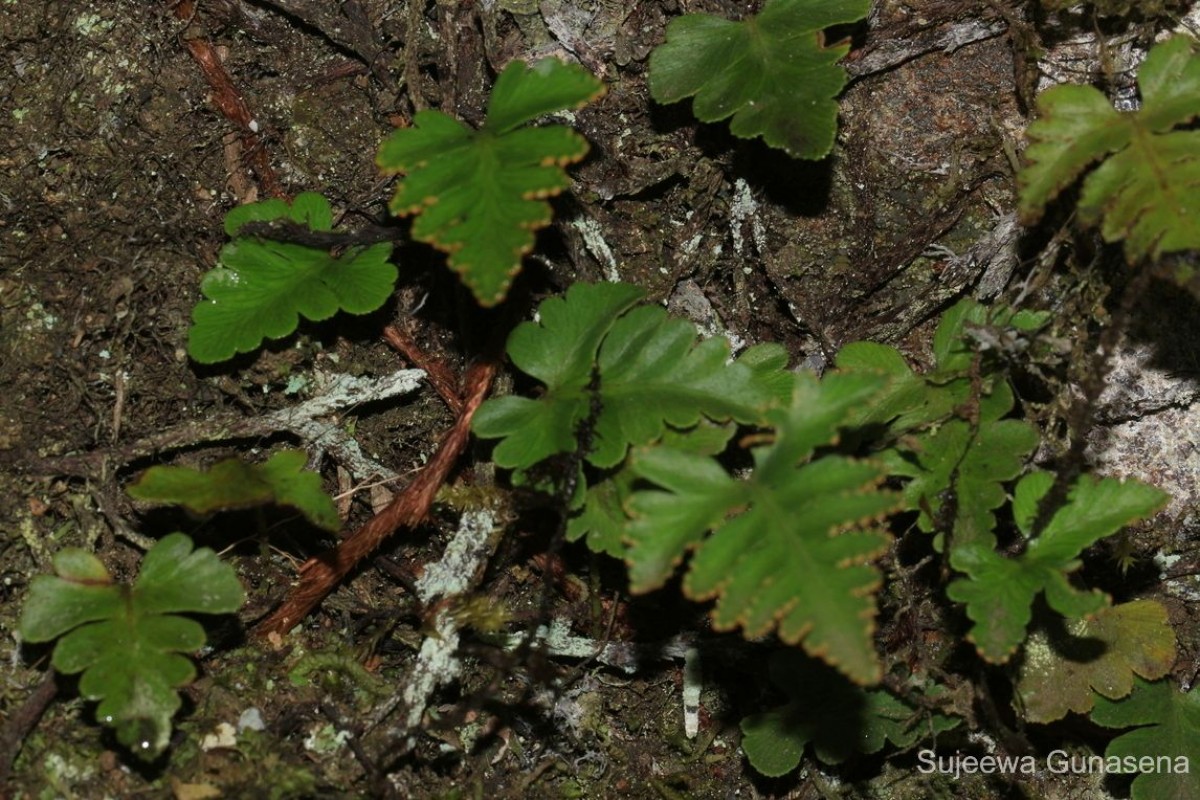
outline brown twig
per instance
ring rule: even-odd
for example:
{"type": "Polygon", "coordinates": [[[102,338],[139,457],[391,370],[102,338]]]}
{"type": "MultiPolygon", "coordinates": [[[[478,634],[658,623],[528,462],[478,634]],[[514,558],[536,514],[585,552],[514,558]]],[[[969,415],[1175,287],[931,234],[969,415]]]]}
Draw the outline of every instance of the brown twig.
{"type": "Polygon", "coordinates": [[[437,451],[417,477],[383,510],[332,549],[307,561],[300,569],[300,581],[279,609],[257,628],[257,635],[285,634],[310,612],[363,560],[398,528],[416,526],[425,518],[436,494],[466,445],[473,415],[488,393],[497,367],[492,361],[480,361],[471,366],[465,377],[461,412],[437,451]]]}
{"type": "Polygon", "coordinates": [[[443,361],[432,358],[416,344],[409,332],[401,327],[390,325],[383,330],[383,338],[415,367],[423,370],[426,374],[426,378],[446,403],[455,415],[461,415],[463,408],[463,401],[458,389],[458,382],[443,361]]]}
{"type": "MultiPolygon", "coordinates": [[[[235,413],[216,413],[201,419],[189,420],[121,446],[74,455],[25,460],[10,467],[32,474],[77,476],[106,481],[114,469],[148,456],[163,457],[166,453],[207,443],[249,438],[261,438],[287,432],[331,454],[361,478],[373,475],[389,478],[396,477],[395,473],[365,456],[356,442],[335,424],[320,419],[360,404],[394,397],[415,390],[422,375],[418,370],[400,370],[390,375],[369,379],[335,375],[326,392],[300,404],[256,417],[248,417],[235,413]]],[[[0,452],[0,468],[9,467],[0,452]]]]}
{"type": "MultiPolygon", "coordinates": [[[[212,101],[224,116],[239,127],[239,135],[244,153],[248,154],[251,166],[260,181],[263,191],[271,197],[280,198],[287,196],[272,167],[267,153],[256,131],[257,124],[251,111],[222,64],[212,44],[205,37],[184,35],[183,43],[199,66],[212,91],[212,101]]],[[[181,0],[174,7],[175,17],[189,23],[195,15],[194,0],[181,0]]]]}
{"type": "Polygon", "coordinates": [[[55,669],[48,669],[42,681],[26,699],[22,705],[11,714],[0,729],[0,797],[8,797],[12,766],[25,740],[57,693],[56,674],[55,669]]]}

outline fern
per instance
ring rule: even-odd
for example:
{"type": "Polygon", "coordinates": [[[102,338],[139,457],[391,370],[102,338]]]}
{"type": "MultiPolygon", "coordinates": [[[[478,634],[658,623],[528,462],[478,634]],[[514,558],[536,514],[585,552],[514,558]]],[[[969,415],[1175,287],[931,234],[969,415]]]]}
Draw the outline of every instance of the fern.
{"type": "Polygon", "coordinates": [[[1106,759],[1115,761],[1115,773],[1142,773],[1132,781],[1132,800],[1188,800],[1200,795],[1200,780],[1190,767],[1200,762],[1200,693],[1179,691],[1169,681],[1149,682],[1136,678],[1133,693],[1119,701],[1097,696],[1091,716],[1092,722],[1111,728],[1132,728],[1111,740],[1105,752],[1106,759]],[[1165,768],[1156,758],[1170,758],[1171,768],[1165,768]],[[1150,765],[1146,766],[1146,756],[1152,756],[1150,765]]]}
{"type": "Polygon", "coordinates": [[[242,227],[251,222],[287,220],[319,233],[332,230],[332,212],[326,198],[314,193],[302,193],[290,204],[278,199],[237,207],[229,212],[224,225],[232,241],[221,250],[219,265],[204,276],[200,288],[206,299],[195,306],[188,341],[188,354],[199,363],[215,363],[258,348],[265,339],[281,338],[295,332],[301,316],[316,321],[327,319],[340,310],[360,315],[378,309],[392,293],[397,276],[396,267],[388,262],[392,250],[389,242],[350,248],[340,255],[305,245],[241,235],[242,227]]]}
{"type": "Polygon", "coordinates": [[[171,730],[170,719],[182,704],[176,690],[195,678],[195,667],[183,653],[198,651],[206,641],[202,625],[178,613],[224,614],[238,610],[244,601],[244,592],[232,568],[221,563],[212,549],[194,549],[190,538],[178,532],[164,538],[146,554],[137,580],[130,586],[116,584],[102,562],[88,552],[71,547],[54,557],[55,576],[35,576],[22,612],[19,631],[28,642],[46,642],[58,639],[52,658],[53,665],[64,674],[82,673],[78,689],[86,699],[99,701],[96,718],[115,729],[119,741],[143,759],[152,760],[165,749],[171,730]]]}
{"type": "MultiPolygon", "coordinates": [[[[1163,606],[1143,599],[1116,606],[1075,575],[1089,546],[1161,508],[1167,497],[1149,486],[1084,475],[1073,483],[1061,509],[1042,508],[1056,476],[1029,468],[1039,431],[1020,418],[1003,365],[989,354],[997,331],[1036,334],[1047,315],[962,301],[945,314],[933,340],[934,366],[922,375],[894,347],[852,342],[825,377],[787,371],[784,348],[764,344],[733,358],[724,339],[704,337],[626,284],[574,285],[514,331],[507,345],[513,364],[539,386],[534,396],[491,399],[474,416],[474,431],[496,442],[493,461],[526,486],[570,488],[566,535],[625,561],[633,593],[657,590],[681,571],[685,596],[712,603],[712,626],[798,646],[772,657],[771,680],[789,696],[786,705],[743,719],[744,749],[756,770],[775,777],[796,768],[806,749],[826,763],[913,743],[959,724],[926,708],[959,704],[878,656],[873,627],[884,573],[875,563],[893,542],[884,522],[903,510],[953,570],[945,597],[961,604],[980,658],[1002,664],[1024,648],[1015,689],[1026,721],[1044,722],[1087,711],[1098,725],[1139,728],[1114,738],[1108,752],[1116,759],[1162,751],[1197,758],[1198,700],[1148,682],[1169,672],[1176,644],[1163,606]],[[910,682],[905,699],[878,687],[887,665],[890,677],[910,682]]],[[[588,153],[584,136],[562,125],[534,125],[540,116],[583,105],[603,92],[603,84],[583,68],[546,59],[531,66],[515,60],[498,75],[483,126],[475,129],[440,111],[424,111],[382,143],[376,161],[386,175],[400,175],[389,209],[413,218],[412,237],[440,249],[481,306],[503,301],[536,235],[553,218],[548,199],[570,187],[566,168],[588,153]]],[[[1195,264],[1162,257],[1200,248],[1200,131],[1200,60],[1191,41],[1180,36],[1154,47],[1141,70],[1142,110],[1121,115],[1092,87],[1062,86],[1042,94],[1019,182],[1021,218],[1032,225],[1057,197],[1081,180],[1077,217],[1111,242],[1123,241],[1129,262],[1156,261],[1183,282],[1197,281],[1195,264]]],[[[56,642],[52,664],[71,675],[121,742],[149,758],[163,752],[183,688],[197,673],[187,654],[205,644],[203,628],[180,614],[234,612],[244,598],[234,571],[180,533],[150,550],[134,583],[121,586],[91,553],[66,549],[54,559],[55,575],[33,578],[20,629],[29,642],[56,642]]],[[[865,18],[869,0],[765,0],[758,14],[736,22],[700,13],[675,19],[650,60],[649,87],[658,103],[691,100],[695,116],[805,159],[824,158],[833,148],[847,42],[826,46],[824,30],[865,18]]],[[[194,361],[212,364],[294,332],[300,320],[374,311],[387,302],[397,277],[389,243],[330,251],[251,234],[274,220],[332,234],[333,211],[319,194],[234,208],[225,219],[230,241],[203,282],[187,344],[194,361]]],[[[197,513],[271,503],[297,508],[311,523],[332,531],[339,518],[299,451],[284,451],[260,466],[225,460],[208,470],[151,467],[128,490],[143,502],[176,502],[197,513]]],[[[295,684],[308,684],[312,670],[334,668],[366,683],[364,697],[387,691],[354,662],[333,651],[315,654],[292,671],[295,684]]],[[[1195,795],[1194,780],[1143,775],[1134,782],[1133,797],[1195,795]]],[[[1131,13],[1131,1],[1095,2],[1103,13],[1131,13]]]]}
{"type": "Polygon", "coordinates": [[[1008,501],[1007,486],[1020,476],[1039,439],[1037,430],[1025,421],[1007,418],[1013,407],[1013,394],[1003,374],[992,374],[972,341],[984,326],[1010,327],[1030,334],[1046,323],[1045,315],[1000,308],[990,310],[966,299],[945,313],[934,339],[935,367],[928,376],[916,377],[896,351],[877,345],[852,345],[836,361],[844,374],[862,374],[876,368],[895,376],[891,386],[869,410],[859,412],[860,420],[906,435],[882,454],[891,474],[909,479],[902,491],[906,508],[917,513],[918,528],[938,535],[935,544],[942,548],[949,533],[949,564],[964,575],[948,586],[948,597],[966,604],[967,615],[976,623],[969,636],[987,661],[1005,662],[1024,640],[1034,599],[1044,591],[1051,608],[1073,619],[1101,610],[1109,602],[1101,593],[1077,591],[1065,576],[1077,567],[1080,552],[1101,538],[1155,511],[1166,499],[1160,491],[1139,483],[1081,478],[1068,503],[1036,538],[1031,528],[1039,505],[1054,480],[1048,472],[1027,474],[1016,486],[1013,512],[1022,535],[1030,538],[1026,551],[1014,559],[997,553],[996,511],[1008,501]]]}
{"type": "Polygon", "coordinates": [[[1037,430],[1024,421],[1002,418],[1012,410],[1013,394],[1006,383],[999,383],[993,391],[979,403],[979,420],[977,424],[961,419],[949,419],[933,430],[909,439],[904,447],[889,450],[885,456],[893,474],[912,478],[903,489],[907,507],[919,511],[918,525],[927,532],[938,531],[937,518],[949,499],[953,499],[953,514],[949,524],[955,546],[981,541],[988,546],[994,546],[995,509],[1006,501],[1005,483],[1018,477],[1027,459],[1040,441],[1037,430]]]}
{"type": "Polygon", "coordinates": [[[538,309],[539,322],[519,325],[508,341],[508,352],[514,364],[546,385],[538,400],[512,396],[491,400],[481,407],[474,420],[474,433],[485,438],[502,438],[492,457],[500,467],[526,469],[554,454],[574,452],[579,425],[590,420],[592,445],[585,459],[597,467],[614,467],[623,460],[630,445],[645,444],[660,438],[669,427],[688,428],[706,419],[755,422],[774,401],[773,389],[758,368],[765,356],[771,364],[779,364],[779,347],[762,347],[729,364],[729,344],[723,339],[700,340],[693,324],[671,317],[656,305],[633,308],[642,291],[626,284],[574,284],[564,298],[544,301],[538,309]]]}
{"type": "MultiPolygon", "coordinates": [[[[603,473],[602,477],[588,485],[580,510],[569,518],[566,534],[570,541],[586,538],[588,547],[595,552],[603,552],[618,558],[624,558],[626,530],[629,520],[626,510],[638,479],[636,472],[626,460],[619,468],[603,473]]],[[[716,456],[724,451],[736,430],[732,424],[718,425],[707,421],[683,432],[668,428],[659,442],[662,446],[678,451],[703,456],[716,456]]]]}
{"type": "Polygon", "coordinates": [[[870,0],[768,0],[761,13],[737,23],[707,14],[686,14],[667,25],[667,41],[650,55],[650,92],[659,103],[673,103],[695,95],[692,106],[697,118],[709,123],[732,117],[730,131],[742,138],[761,136],[765,142],[795,158],[825,158],[832,149],[838,121],[838,104],[834,100],[846,83],[846,71],[835,64],[851,49],[845,41],[825,48],[821,29],[862,19],[870,9],[870,0]]]}
{"type": "Polygon", "coordinates": [[[441,111],[427,110],[415,114],[411,128],[397,130],[381,145],[376,162],[385,174],[405,173],[389,206],[395,215],[419,215],[411,231],[416,240],[430,243],[449,254],[449,263],[484,306],[502,301],[525,253],[532,248],[535,230],[548,224],[553,213],[545,198],[560,193],[570,182],[562,168],[581,159],[589,149],[585,138],[563,126],[521,127],[538,116],[581,105],[600,95],[604,86],[583,68],[550,58],[529,66],[513,60],[497,78],[482,129],[474,130],[441,111]]]}
{"type": "Polygon", "coordinates": [[[194,513],[205,514],[216,511],[274,504],[289,506],[299,510],[311,524],[334,532],[341,526],[335,504],[322,489],[320,475],[303,470],[308,457],[301,450],[285,450],[274,454],[264,465],[247,464],[238,459],[227,459],[204,471],[181,467],[155,466],[145,471],[126,489],[132,498],[146,502],[182,505],[194,513]]]}
{"type": "Polygon", "coordinates": [[[835,64],[850,50],[847,42],[825,47],[821,30],[833,25],[858,21],[869,12],[870,0],[769,0],[759,14],[737,23],[707,14],[687,14],[668,24],[666,42],[652,53],[650,61],[650,90],[656,102],[672,103],[694,95],[693,112],[702,121],[713,122],[732,117],[730,130],[745,139],[761,135],[769,146],[780,148],[794,158],[819,159],[829,154],[835,140],[837,113],[835,98],[845,85],[846,72],[835,64]]]}
{"type": "Polygon", "coordinates": [[[802,374],[797,379],[791,407],[768,415],[775,432],[773,443],[753,449],[754,471],[746,481],[733,478],[713,459],[660,447],[637,453],[632,465],[638,475],[662,488],[634,494],[631,504],[635,519],[628,529],[631,590],[640,593],[660,586],[689,550],[696,549],[684,581],[684,592],[695,599],[718,598],[712,617],[718,630],[741,626],[750,638],[777,628],[783,641],[802,644],[808,652],[838,666],[851,678],[864,684],[878,680],[880,672],[871,640],[874,603],[871,595],[881,578],[868,562],[887,548],[890,536],[861,526],[896,508],[896,494],[876,488],[886,473],[881,464],[834,455],[813,459],[815,448],[833,442],[850,408],[867,401],[885,382],[878,376],[834,376],[822,382],[802,374]]]}
{"type": "Polygon", "coordinates": [[[627,537],[625,552],[634,591],[648,591],[662,584],[689,549],[698,548],[685,581],[685,591],[697,598],[719,596],[713,619],[718,627],[742,626],[751,637],[778,627],[785,641],[799,642],[864,683],[879,678],[870,640],[874,604],[870,594],[881,578],[866,562],[888,546],[888,535],[858,527],[895,507],[898,497],[875,486],[885,474],[883,464],[838,456],[812,459],[815,449],[833,441],[850,412],[887,384],[886,375],[841,375],[820,383],[812,376],[788,376],[779,348],[754,348],[732,363],[724,339],[699,340],[694,326],[654,306],[633,306],[640,293],[620,284],[576,285],[564,297],[542,303],[537,322],[520,325],[508,340],[514,364],[546,384],[539,399],[508,397],[488,401],[475,417],[476,434],[501,440],[492,456],[496,463],[522,473],[553,454],[574,452],[585,436],[587,463],[611,472],[577,498],[587,506],[571,525],[572,536],[590,535],[592,547],[616,554],[627,537]],[[712,456],[724,448],[732,432],[726,420],[773,427],[774,442],[754,449],[755,469],[749,480],[734,479],[712,456]],[[657,484],[662,491],[631,491],[638,478],[657,484]],[[636,514],[632,524],[624,517],[627,506],[636,514]]]}
{"type": "Polygon", "coordinates": [[[1092,618],[1072,620],[1066,626],[1048,625],[1032,633],[1027,641],[1016,688],[1027,720],[1045,724],[1065,717],[1068,712],[1085,713],[1092,710],[1096,693],[1113,700],[1130,695],[1136,675],[1149,680],[1158,680],[1168,673],[1175,660],[1176,637],[1169,623],[1166,608],[1154,600],[1139,600],[1100,610],[1092,618]]]}
{"type": "Polygon", "coordinates": [[[653,306],[635,306],[641,293],[622,284],[574,285],[565,298],[548,300],[539,309],[539,322],[520,325],[508,342],[513,362],[546,385],[539,399],[508,397],[486,402],[475,421],[476,433],[501,440],[494,453],[496,464],[515,469],[519,480],[539,462],[556,454],[577,452],[601,473],[569,500],[576,513],[567,528],[571,538],[586,537],[592,549],[625,557],[634,593],[660,588],[689,554],[683,591],[695,600],[716,599],[712,620],[718,629],[741,627],[752,638],[776,629],[784,641],[797,643],[864,684],[880,677],[871,636],[879,574],[869,562],[886,548],[890,537],[868,524],[903,506],[917,512],[920,529],[950,535],[949,564],[962,574],[947,590],[977,624],[970,634],[986,660],[1005,661],[1024,639],[1034,597],[1044,591],[1052,608],[1074,618],[1103,608],[1105,597],[1072,589],[1065,579],[1083,548],[1160,506],[1164,495],[1142,484],[1081,479],[1069,503],[1036,538],[1028,528],[1051,479],[1039,472],[1018,483],[1013,511],[1030,544],[1018,559],[997,553],[996,510],[1008,502],[1007,485],[1018,478],[1039,437],[1031,424],[1009,418],[1013,394],[1002,373],[992,374],[976,344],[1003,328],[1034,334],[1046,321],[1046,316],[961,302],[945,314],[934,337],[935,369],[920,377],[890,348],[858,342],[838,354],[838,370],[820,380],[808,374],[787,375],[779,351],[756,348],[731,364],[723,340],[698,340],[694,327],[653,306]],[[733,477],[719,459],[732,437],[732,423],[756,424],[764,431],[751,451],[753,470],[745,477],[733,477]],[[873,460],[820,451],[847,429],[882,431],[896,440],[873,460]],[[900,494],[877,487],[888,475],[908,479],[900,494]]]}
{"type": "Polygon", "coordinates": [[[980,355],[972,347],[972,331],[988,325],[1034,332],[1046,322],[1043,315],[1020,314],[1005,308],[990,310],[973,301],[962,300],[944,314],[933,339],[935,367],[925,376],[916,376],[896,349],[872,343],[852,343],[837,355],[837,369],[854,374],[881,369],[894,379],[878,400],[858,412],[857,424],[883,426],[893,436],[908,434],[882,454],[892,475],[910,478],[903,490],[906,508],[918,513],[919,528],[938,535],[935,543],[941,548],[944,528],[952,532],[956,545],[978,540],[991,547],[994,543],[995,512],[1006,500],[1004,484],[1018,477],[1039,439],[1037,431],[1025,421],[1004,418],[1013,410],[1014,396],[1004,377],[976,362],[980,355]],[[952,511],[948,520],[939,519],[948,503],[952,511]]]}
{"type": "Polygon", "coordinates": [[[1138,81],[1143,103],[1140,111],[1118,113],[1100,91],[1092,87],[1068,85],[1050,88],[1038,98],[1039,119],[1028,128],[1027,164],[1020,172],[1020,212],[1027,225],[1039,219],[1048,203],[1098,161],[1102,163],[1085,178],[1076,208],[1082,223],[1099,226],[1105,242],[1124,241],[1126,257],[1132,263],[1179,251],[1200,249],[1200,228],[1195,221],[1200,212],[1200,131],[1175,130],[1200,116],[1200,60],[1194,52],[1194,42],[1186,37],[1176,37],[1153,46],[1141,68],[1138,81]]]}
{"type": "Polygon", "coordinates": [[[772,655],[769,666],[771,681],[788,695],[790,701],[781,707],[747,717],[741,721],[742,747],[754,769],[770,778],[788,774],[798,766],[806,746],[811,745],[816,757],[826,764],[838,764],[858,753],[877,753],[889,742],[896,747],[907,747],[930,734],[951,730],[960,724],[960,720],[945,715],[924,713],[884,689],[867,690],[853,684],[817,662],[793,651],[781,651],[772,655]]]}
{"type": "MultiPolygon", "coordinates": [[[[974,540],[952,549],[951,565],[968,576],[953,582],[946,591],[950,598],[966,604],[968,616],[976,623],[968,635],[986,661],[1005,662],[1024,639],[1034,599],[1043,592],[1050,607],[1071,619],[1095,613],[1109,604],[1107,596],[1097,591],[1083,591],[1073,587],[1066,576],[1080,566],[1079,555],[1085,548],[1134,521],[1149,516],[1166,504],[1167,496],[1157,489],[1134,481],[1100,480],[1084,475],[1075,483],[1066,503],[1035,538],[1030,538],[1024,552],[1015,558],[1005,557],[985,542],[974,540]]],[[[1037,507],[1054,482],[1050,473],[1031,473],[1018,484],[1014,504],[1017,527],[1024,536],[1032,537],[1037,507]]]]}

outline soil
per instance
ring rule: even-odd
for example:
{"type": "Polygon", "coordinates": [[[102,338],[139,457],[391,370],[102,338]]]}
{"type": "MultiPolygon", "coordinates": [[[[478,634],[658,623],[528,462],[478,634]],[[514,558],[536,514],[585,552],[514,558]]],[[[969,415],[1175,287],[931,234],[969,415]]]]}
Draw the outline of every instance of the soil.
{"type": "MultiPolygon", "coordinates": [[[[238,617],[214,622],[166,755],[146,765],[124,751],[64,677],[57,698],[19,742],[1,741],[10,797],[479,797],[963,797],[963,785],[915,771],[913,752],[883,754],[832,767],[814,761],[778,780],[755,774],[740,751],[739,720],[778,699],[763,668],[770,645],[709,632],[704,607],[682,600],[676,588],[630,598],[621,564],[558,540],[559,510],[489,486],[487,447],[472,444],[450,479],[500,501],[509,522],[473,593],[507,612],[510,631],[559,618],[590,640],[663,641],[681,632],[726,643],[705,652],[698,735],[684,733],[684,660],[664,657],[628,673],[592,662],[498,647],[482,611],[470,622],[460,680],[439,690],[415,734],[373,717],[405,681],[430,620],[410,592],[412,577],[438,559],[476,496],[443,494],[426,524],[399,532],[288,637],[264,642],[251,633],[293,586],[298,565],[337,542],[284,512],[230,512],[202,519],[133,504],[123,486],[151,464],[207,465],[234,455],[257,461],[283,446],[305,446],[351,530],[388,499],[333,455],[285,431],[203,436],[216,419],[260,419],[313,397],[334,373],[373,379],[409,365],[379,337],[384,325],[403,322],[428,356],[455,374],[539,300],[577,281],[628,280],[707,328],[744,342],[783,342],[796,364],[822,369],[841,345],[859,338],[894,343],[921,365],[938,312],[965,294],[1055,309],[1053,332],[1073,355],[1035,375],[1049,461],[1077,436],[1093,437],[1092,459],[1114,474],[1145,475],[1176,494],[1174,506],[1130,545],[1145,566],[1154,555],[1195,564],[1200,464],[1179,430],[1196,430],[1196,301],[1157,284],[1134,303],[1119,385],[1149,389],[1107,398],[1095,430],[1071,430],[1069,408],[1128,277],[1123,264],[1054,221],[1023,233],[1014,224],[1013,154],[1020,150],[1038,51],[1095,31],[1092,16],[1003,0],[882,0],[865,24],[842,31],[853,43],[837,148],[829,160],[805,163],[692,118],[689,102],[661,107],[647,97],[647,58],[670,19],[686,11],[740,18],[759,5],[728,0],[401,2],[378,0],[215,0],[174,3],[0,0],[0,377],[0,624],[7,646],[0,704],[10,721],[23,713],[48,664],[49,648],[20,644],[15,623],[30,581],[63,546],[88,547],[123,581],[135,575],[145,543],[177,529],[224,554],[247,586],[250,599],[238,617]],[[379,142],[417,110],[433,106],[479,124],[494,75],[513,58],[577,60],[606,80],[608,92],[570,120],[592,145],[502,312],[479,312],[434,250],[411,242],[396,247],[402,276],[394,299],[376,314],[302,326],[299,334],[214,368],[189,361],[185,341],[200,282],[224,243],[223,214],[239,203],[309,190],[324,192],[348,229],[383,223],[392,186],[373,163],[379,142]],[[952,48],[939,36],[984,31],[952,48]],[[1056,234],[1077,246],[1049,250],[1056,234]]],[[[428,383],[413,394],[338,411],[335,423],[402,481],[429,460],[455,415],[428,383]]],[[[1180,641],[1175,676],[1188,684],[1200,668],[1192,585],[1171,584],[1147,566],[1129,584],[1167,604],[1180,641]]],[[[1032,783],[974,776],[969,796],[1099,797],[1128,790],[1069,775],[1032,783]]],[[[1163,17],[1103,22],[1104,38],[1143,47],[1176,22],[1163,17]]],[[[902,616],[885,613],[880,641],[895,641],[902,616]]],[[[1075,80],[1107,81],[1100,66],[1075,80]]],[[[954,640],[957,630],[921,634],[954,640]]]]}

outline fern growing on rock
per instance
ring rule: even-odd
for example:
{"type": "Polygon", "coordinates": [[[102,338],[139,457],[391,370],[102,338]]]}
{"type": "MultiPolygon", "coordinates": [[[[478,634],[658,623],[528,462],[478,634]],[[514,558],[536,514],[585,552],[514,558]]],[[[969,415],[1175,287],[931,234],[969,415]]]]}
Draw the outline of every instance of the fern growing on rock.
{"type": "Polygon", "coordinates": [[[836,369],[823,377],[787,371],[779,348],[757,348],[732,361],[724,339],[701,339],[693,326],[656,306],[638,305],[641,292],[624,284],[574,285],[565,296],[543,302],[536,323],[524,323],[509,338],[509,352],[516,366],[545,384],[538,398],[509,396],[490,400],[478,412],[475,433],[496,440],[495,463],[514,470],[516,482],[556,489],[534,478],[539,462],[574,453],[567,535],[625,560],[633,593],[657,590],[682,565],[684,594],[696,600],[716,599],[712,617],[716,629],[740,628],[751,639],[771,632],[829,663],[857,684],[877,683],[883,671],[873,640],[876,594],[885,578],[874,562],[891,544],[886,521],[895,511],[910,510],[956,574],[946,591],[975,623],[970,635],[984,660],[1006,661],[1026,639],[1034,599],[1043,592],[1051,608],[1073,619],[1097,611],[1109,603],[1102,593],[1074,588],[1067,581],[1085,547],[1160,508],[1166,495],[1141,483],[1083,477],[1043,530],[1033,530],[1033,513],[1049,487],[1050,473],[1027,471],[1039,435],[1032,424],[1012,417],[1014,397],[1006,375],[981,354],[975,332],[988,327],[1033,335],[1046,324],[1047,316],[963,301],[945,313],[934,338],[935,368],[917,375],[894,348],[872,343],[852,343],[837,356],[836,369]],[[1010,502],[1026,550],[1016,559],[1000,552],[997,511],[1010,502]],[[728,457],[740,449],[751,466],[733,470],[728,457]],[[735,441],[737,425],[754,432],[735,441]]]}
{"type": "Polygon", "coordinates": [[[1050,88],[1038,98],[1038,118],[1028,129],[1027,165],[1020,171],[1020,212],[1027,225],[1040,218],[1049,202],[1086,173],[1076,207],[1082,223],[1099,228],[1105,242],[1123,241],[1128,261],[1156,260],[1168,253],[1200,249],[1200,144],[1200,132],[1184,128],[1200,114],[1200,62],[1193,39],[1177,36],[1152,47],[1137,76],[1143,106],[1137,111],[1118,113],[1102,92],[1091,86],[1063,85],[1050,88]]]}

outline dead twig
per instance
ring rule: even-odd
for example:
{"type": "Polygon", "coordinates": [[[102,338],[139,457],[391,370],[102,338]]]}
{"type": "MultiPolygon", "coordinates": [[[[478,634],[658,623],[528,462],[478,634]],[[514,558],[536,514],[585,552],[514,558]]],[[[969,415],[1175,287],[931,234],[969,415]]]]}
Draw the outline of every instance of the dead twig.
{"type": "Polygon", "coordinates": [[[300,581],[280,608],[258,627],[256,633],[261,636],[285,634],[310,612],[365,558],[378,548],[385,539],[401,527],[414,527],[426,517],[438,490],[467,444],[472,416],[488,393],[496,370],[495,362],[481,361],[471,366],[465,378],[461,412],[436,453],[413,481],[398,494],[388,506],[332,549],[306,562],[300,569],[300,581]]]}
{"type": "Polygon", "coordinates": [[[384,340],[400,353],[415,367],[425,371],[427,379],[455,415],[461,415],[463,408],[463,402],[459,392],[458,383],[444,362],[430,357],[416,343],[408,331],[398,326],[390,325],[383,330],[384,340]]]}
{"type": "Polygon", "coordinates": [[[10,797],[9,786],[13,764],[18,755],[25,740],[32,731],[43,713],[57,693],[56,672],[51,667],[46,673],[42,681],[18,708],[4,722],[0,730],[0,797],[10,797]]]}
{"type": "MultiPolygon", "coordinates": [[[[242,148],[265,193],[270,197],[283,198],[286,194],[272,166],[267,152],[258,134],[258,124],[248,106],[225,69],[212,44],[203,36],[190,36],[185,33],[183,43],[199,66],[212,91],[212,101],[225,117],[238,126],[242,148]]],[[[174,14],[180,20],[190,23],[195,15],[195,0],[181,0],[174,7],[174,14]]]]}
{"type": "Polygon", "coordinates": [[[248,417],[238,414],[217,414],[181,424],[122,446],[75,455],[33,460],[21,465],[23,472],[45,475],[68,475],[105,481],[112,465],[121,465],[150,456],[161,456],[168,452],[207,443],[270,436],[283,432],[291,433],[312,447],[329,453],[362,480],[373,476],[391,480],[399,477],[395,472],[365,455],[355,440],[338,425],[321,419],[343,409],[412,392],[418,387],[424,374],[419,370],[400,370],[389,375],[373,379],[341,374],[333,375],[323,393],[300,404],[257,417],[248,417]]]}
{"type": "Polygon", "coordinates": [[[845,62],[844,66],[851,81],[892,69],[912,60],[933,52],[952,53],[965,46],[1001,35],[1007,31],[1009,26],[1004,20],[969,20],[921,32],[909,38],[891,38],[870,44],[845,62]]]}

